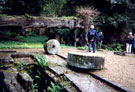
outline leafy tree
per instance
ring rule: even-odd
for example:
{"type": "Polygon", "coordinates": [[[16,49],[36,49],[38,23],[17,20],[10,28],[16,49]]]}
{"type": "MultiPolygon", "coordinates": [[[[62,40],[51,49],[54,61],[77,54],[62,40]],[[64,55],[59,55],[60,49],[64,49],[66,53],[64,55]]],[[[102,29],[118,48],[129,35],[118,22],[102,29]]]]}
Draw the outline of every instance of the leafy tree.
{"type": "Polygon", "coordinates": [[[45,1],[43,0],[6,0],[5,4],[3,6],[3,13],[11,15],[24,15],[25,13],[35,15],[39,15],[41,13],[42,7],[41,8],[42,4],[45,4],[45,1]]]}
{"type": "Polygon", "coordinates": [[[66,0],[6,0],[5,4],[3,6],[3,13],[13,15],[24,15],[25,13],[33,15],[39,15],[43,13],[44,14],[48,16],[60,16],[62,15],[62,11],[63,7],[66,3],[66,0]]]}
{"type": "Polygon", "coordinates": [[[47,16],[62,16],[62,10],[67,1],[65,0],[50,0],[46,5],[42,6],[43,10],[42,13],[46,15],[47,16]]]}

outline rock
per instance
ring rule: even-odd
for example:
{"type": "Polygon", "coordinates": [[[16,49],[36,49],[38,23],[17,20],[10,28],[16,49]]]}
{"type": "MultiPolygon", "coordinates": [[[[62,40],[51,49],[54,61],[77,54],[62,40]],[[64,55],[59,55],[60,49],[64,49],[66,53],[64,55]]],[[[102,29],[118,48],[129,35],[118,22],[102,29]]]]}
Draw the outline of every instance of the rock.
{"type": "Polygon", "coordinates": [[[23,88],[24,88],[25,92],[29,92],[29,88],[32,86],[33,82],[32,78],[25,72],[21,73],[18,73],[17,77],[18,81],[23,88]]]}
{"type": "Polygon", "coordinates": [[[121,52],[115,51],[114,54],[116,55],[125,56],[125,52],[121,52]]]}
{"type": "Polygon", "coordinates": [[[8,70],[10,71],[5,70],[7,71],[0,72],[0,92],[26,92],[21,88],[20,83],[19,85],[16,79],[16,73],[13,73],[15,72],[8,70]]]}
{"type": "Polygon", "coordinates": [[[103,55],[94,53],[83,53],[73,52],[69,52],[68,55],[68,65],[73,67],[85,69],[103,69],[104,65],[104,63],[105,57],[103,55]]]}
{"type": "Polygon", "coordinates": [[[11,63],[15,62],[14,61],[12,57],[11,58],[11,54],[5,53],[0,53],[0,65],[11,63]]]}
{"type": "Polygon", "coordinates": [[[57,40],[53,39],[48,41],[44,44],[44,48],[45,52],[47,52],[49,54],[57,54],[57,53],[60,49],[60,44],[57,40]]]}

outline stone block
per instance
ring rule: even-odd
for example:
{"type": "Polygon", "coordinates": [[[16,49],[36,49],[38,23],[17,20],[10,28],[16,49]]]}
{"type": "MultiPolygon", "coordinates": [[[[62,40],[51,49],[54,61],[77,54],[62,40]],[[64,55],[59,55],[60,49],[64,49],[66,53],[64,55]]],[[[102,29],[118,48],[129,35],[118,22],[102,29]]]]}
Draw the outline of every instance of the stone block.
{"type": "Polygon", "coordinates": [[[14,72],[10,70],[7,70],[3,72],[0,72],[0,92],[26,92],[21,88],[20,83],[19,85],[16,79],[16,72],[14,72]]]}
{"type": "Polygon", "coordinates": [[[33,82],[32,78],[25,72],[21,72],[23,73],[18,73],[17,78],[18,81],[23,88],[26,92],[29,92],[29,88],[32,86],[33,82]]]}
{"type": "Polygon", "coordinates": [[[0,65],[2,65],[12,63],[14,62],[13,57],[12,59],[11,54],[4,53],[0,53],[0,65]]]}
{"type": "Polygon", "coordinates": [[[68,60],[68,65],[73,67],[85,69],[103,69],[104,67],[104,62],[105,58],[104,55],[95,53],[86,53],[74,52],[70,52],[68,53],[68,57],[67,62],[68,60]]]}

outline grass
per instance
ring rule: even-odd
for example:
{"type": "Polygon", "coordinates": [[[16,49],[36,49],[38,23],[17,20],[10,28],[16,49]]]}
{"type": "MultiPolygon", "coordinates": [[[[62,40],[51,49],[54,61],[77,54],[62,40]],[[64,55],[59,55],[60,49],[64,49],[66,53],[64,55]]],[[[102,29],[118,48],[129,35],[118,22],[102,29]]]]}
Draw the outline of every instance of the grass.
{"type": "Polygon", "coordinates": [[[27,48],[43,48],[43,46],[46,40],[47,42],[48,38],[49,37],[45,36],[32,35],[30,36],[25,36],[27,37],[21,36],[16,37],[21,40],[24,40],[24,42],[15,41],[5,40],[0,41],[0,49],[8,49],[6,48],[12,49],[27,48]]]}
{"type": "MultiPolygon", "coordinates": [[[[43,48],[44,44],[48,39],[48,38],[49,37],[45,36],[31,35],[29,36],[25,36],[27,37],[21,36],[17,36],[17,38],[24,41],[24,42],[17,41],[5,40],[0,41],[0,49],[16,49],[31,48],[43,48]]],[[[61,48],[75,48],[75,47],[67,45],[61,44],[61,48]]]]}

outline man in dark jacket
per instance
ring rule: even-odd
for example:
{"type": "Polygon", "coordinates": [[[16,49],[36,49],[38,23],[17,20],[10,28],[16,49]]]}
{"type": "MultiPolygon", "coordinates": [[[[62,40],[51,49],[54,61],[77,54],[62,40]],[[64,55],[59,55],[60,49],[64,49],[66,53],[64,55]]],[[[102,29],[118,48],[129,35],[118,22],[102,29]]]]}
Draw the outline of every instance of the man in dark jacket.
{"type": "Polygon", "coordinates": [[[93,52],[94,54],[96,50],[96,46],[97,34],[96,30],[94,29],[94,25],[90,25],[92,26],[89,28],[92,28],[88,31],[87,36],[89,44],[89,52],[91,52],[91,48],[93,47],[93,52]]]}

